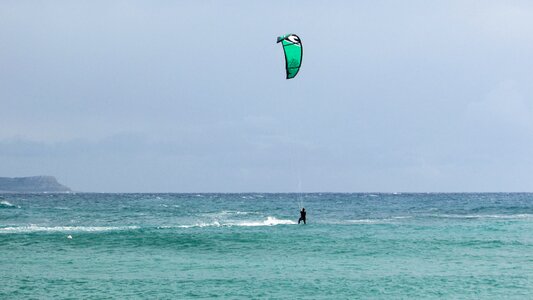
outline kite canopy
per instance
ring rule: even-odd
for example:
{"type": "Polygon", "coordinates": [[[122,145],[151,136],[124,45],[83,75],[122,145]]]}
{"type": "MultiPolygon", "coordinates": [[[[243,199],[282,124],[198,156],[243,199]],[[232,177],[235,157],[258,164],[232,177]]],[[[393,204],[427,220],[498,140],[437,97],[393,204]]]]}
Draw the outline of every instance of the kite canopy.
{"type": "Polygon", "coordinates": [[[277,38],[277,43],[282,43],[284,51],[285,56],[286,68],[286,78],[289,79],[294,78],[297,74],[301,66],[303,53],[303,49],[300,38],[294,34],[287,34],[277,38]]]}

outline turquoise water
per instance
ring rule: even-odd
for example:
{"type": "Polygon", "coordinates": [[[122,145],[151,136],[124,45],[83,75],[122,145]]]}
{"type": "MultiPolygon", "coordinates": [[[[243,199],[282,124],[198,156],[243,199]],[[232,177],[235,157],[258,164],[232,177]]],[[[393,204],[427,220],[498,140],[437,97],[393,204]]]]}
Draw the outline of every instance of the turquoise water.
{"type": "Polygon", "coordinates": [[[293,299],[297,298],[320,299],[390,298],[533,299],[533,194],[5,194],[0,196],[0,299],[101,299],[116,298],[185,299],[192,298],[293,299]],[[300,205],[304,205],[308,213],[308,225],[296,225],[300,205]]]}

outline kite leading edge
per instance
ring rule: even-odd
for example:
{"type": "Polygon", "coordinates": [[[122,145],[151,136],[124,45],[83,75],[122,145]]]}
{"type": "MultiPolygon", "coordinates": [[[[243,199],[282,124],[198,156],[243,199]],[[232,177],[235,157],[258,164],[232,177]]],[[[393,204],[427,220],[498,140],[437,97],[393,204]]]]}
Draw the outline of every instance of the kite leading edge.
{"type": "Polygon", "coordinates": [[[277,38],[277,43],[282,43],[284,51],[285,56],[286,68],[286,79],[290,79],[295,77],[299,71],[301,66],[303,53],[303,49],[300,38],[295,34],[287,34],[277,38]]]}

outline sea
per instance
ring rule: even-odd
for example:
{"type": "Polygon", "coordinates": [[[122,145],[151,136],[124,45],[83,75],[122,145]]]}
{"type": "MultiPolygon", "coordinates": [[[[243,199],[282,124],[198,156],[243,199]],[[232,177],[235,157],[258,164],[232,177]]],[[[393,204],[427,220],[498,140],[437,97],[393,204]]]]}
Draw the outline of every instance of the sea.
{"type": "Polygon", "coordinates": [[[124,194],[71,193],[67,194],[0,194],[0,299],[341,299],[533,299],[533,194],[525,193],[466,194],[354,193],[305,193],[283,194],[259,193],[227,194],[124,194]],[[307,210],[307,224],[297,224],[301,206],[307,210]]]}

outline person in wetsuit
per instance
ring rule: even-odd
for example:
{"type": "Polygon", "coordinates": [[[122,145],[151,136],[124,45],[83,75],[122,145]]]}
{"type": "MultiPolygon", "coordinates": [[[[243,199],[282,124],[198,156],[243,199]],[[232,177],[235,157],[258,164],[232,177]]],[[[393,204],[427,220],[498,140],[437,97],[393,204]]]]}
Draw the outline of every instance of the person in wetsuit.
{"type": "Polygon", "coordinates": [[[302,220],[305,225],[306,223],[306,213],[305,208],[302,208],[301,212],[300,210],[300,217],[298,221],[298,223],[299,225],[302,220]]]}

